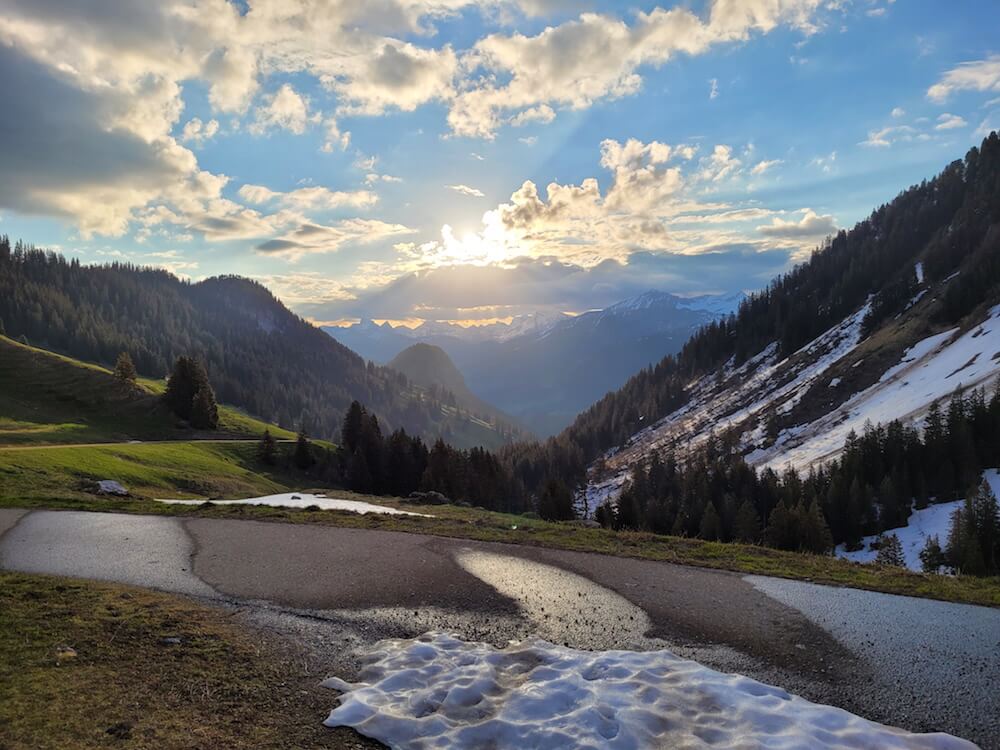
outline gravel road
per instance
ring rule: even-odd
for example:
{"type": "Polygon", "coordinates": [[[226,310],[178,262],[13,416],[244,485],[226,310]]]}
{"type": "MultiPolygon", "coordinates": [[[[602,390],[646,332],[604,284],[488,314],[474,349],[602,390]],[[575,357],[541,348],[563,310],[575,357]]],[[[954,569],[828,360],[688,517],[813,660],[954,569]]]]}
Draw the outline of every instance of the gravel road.
{"type": "Polygon", "coordinates": [[[235,607],[248,622],[280,630],[325,659],[330,672],[350,679],[360,653],[384,637],[413,637],[429,630],[452,631],[464,639],[498,645],[533,636],[583,649],[667,649],[718,670],[742,673],[818,702],[836,705],[867,718],[917,731],[944,731],[973,740],[985,748],[998,748],[1000,611],[652,562],[393,532],[233,520],[189,519],[64,511],[0,510],[0,568],[120,581],[200,597],[235,607]]]}

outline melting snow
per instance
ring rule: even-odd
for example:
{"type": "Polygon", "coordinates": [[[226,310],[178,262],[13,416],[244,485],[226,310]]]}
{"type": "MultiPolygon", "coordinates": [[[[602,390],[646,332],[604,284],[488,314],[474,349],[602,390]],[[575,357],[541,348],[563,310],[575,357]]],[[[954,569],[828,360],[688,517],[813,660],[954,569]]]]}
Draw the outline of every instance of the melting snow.
{"type": "MultiPolygon", "coordinates": [[[[427,515],[364,502],[338,498],[329,498],[322,494],[300,493],[285,493],[237,500],[223,500],[211,501],[217,505],[263,505],[294,508],[306,508],[314,505],[324,510],[340,510],[363,514],[372,513],[432,517],[427,515]]],[[[179,500],[161,499],[157,502],[190,505],[201,505],[205,500],[179,500]]]]}
{"type": "MultiPolygon", "coordinates": [[[[904,552],[907,568],[917,571],[922,569],[919,554],[929,536],[937,536],[942,547],[946,543],[953,511],[964,504],[963,500],[932,505],[924,509],[912,511],[906,526],[888,530],[885,534],[894,534],[898,537],[904,552]]],[[[864,563],[870,563],[876,559],[877,551],[870,549],[871,543],[879,538],[879,534],[862,538],[862,546],[860,550],[848,552],[842,544],[837,546],[835,553],[838,557],[864,563]]],[[[990,485],[994,493],[1000,496],[1000,470],[991,469],[984,472],[983,477],[990,485]]]]}
{"type": "Polygon", "coordinates": [[[739,675],[719,673],[666,651],[581,651],[537,640],[497,649],[487,644],[465,642],[447,634],[431,633],[414,640],[387,640],[376,645],[355,685],[333,678],[323,684],[344,693],[340,705],[329,714],[326,726],[349,726],[394,748],[645,748],[649,747],[888,748],[930,748],[971,750],[975,745],[945,734],[913,734],[865,720],[841,709],[812,703],[784,691],[739,675]]]}
{"type": "Polygon", "coordinates": [[[801,469],[833,457],[840,451],[850,430],[861,433],[866,421],[883,424],[896,419],[914,421],[923,417],[932,401],[948,398],[959,386],[966,388],[983,386],[994,380],[1000,372],[1000,306],[992,308],[982,323],[954,340],[957,329],[930,336],[907,350],[899,363],[885,372],[877,383],[852,397],[838,409],[807,425],[800,425],[782,432],[775,445],[765,451],[758,451],[747,458],[754,463],[780,469],[790,464],[801,469]]]}

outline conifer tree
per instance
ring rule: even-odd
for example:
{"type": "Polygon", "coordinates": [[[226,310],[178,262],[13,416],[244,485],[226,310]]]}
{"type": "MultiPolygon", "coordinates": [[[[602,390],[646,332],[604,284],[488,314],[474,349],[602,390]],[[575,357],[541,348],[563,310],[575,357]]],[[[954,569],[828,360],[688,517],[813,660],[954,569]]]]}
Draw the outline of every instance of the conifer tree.
{"type": "Polygon", "coordinates": [[[935,534],[927,537],[925,544],[919,555],[923,572],[928,573],[937,573],[946,563],[946,559],[938,538],[935,534]]]}
{"type": "Polygon", "coordinates": [[[198,389],[193,398],[190,419],[191,426],[200,429],[215,429],[218,425],[219,420],[217,404],[211,387],[205,381],[198,389]]]}
{"type": "Polygon", "coordinates": [[[876,563],[880,565],[900,567],[906,567],[905,559],[900,541],[895,534],[889,534],[884,536],[880,540],[879,547],[876,559],[876,563]]]}
{"type": "Polygon", "coordinates": [[[720,518],[712,502],[708,501],[705,506],[699,529],[699,536],[703,539],[714,541],[719,539],[721,531],[721,525],[720,518]]]}
{"type": "Polygon", "coordinates": [[[555,479],[550,479],[544,484],[538,499],[538,515],[545,520],[570,520],[574,517],[571,492],[565,484],[555,479]]]}
{"type": "Polygon", "coordinates": [[[276,442],[269,429],[265,429],[260,442],[258,443],[256,455],[258,461],[268,465],[275,465],[277,457],[277,447],[276,442]]]}
{"type": "Polygon", "coordinates": [[[735,536],[738,541],[746,543],[756,543],[760,541],[761,535],[760,521],[756,511],[750,502],[744,501],[739,507],[737,512],[735,524],[735,536]]]}
{"type": "Polygon", "coordinates": [[[114,376],[120,381],[124,383],[135,383],[137,376],[137,372],[134,364],[128,352],[123,351],[118,355],[113,372],[114,376]]]}
{"type": "Polygon", "coordinates": [[[293,455],[293,461],[296,467],[302,470],[307,470],[315,463],[315,459],[312,453],[312,447],[305,432],[300,430],[297,437],[296,443],[293,455]]]}

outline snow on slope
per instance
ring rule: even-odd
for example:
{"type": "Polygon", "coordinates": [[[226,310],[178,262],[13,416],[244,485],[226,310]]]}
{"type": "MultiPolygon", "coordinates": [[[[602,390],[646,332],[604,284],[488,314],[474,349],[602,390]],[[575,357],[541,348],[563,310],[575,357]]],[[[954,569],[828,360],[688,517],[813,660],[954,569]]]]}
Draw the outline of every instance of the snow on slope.
{"type": "Polygon", "coordinates": [[[956,338],[954,330],[928,337],[906,351],[898,364],[885,372],[877,383],[852,397],[837,410],[807,425],[799,425],[782,432],[774,445],[763,451],[756,451],[748,457],[752,464],[780,469],[790,464],[801,469],[830,458],[840,451],[851,429],[860,434],[867,420],[875,424],[899,419],[912,422],[922,418],[933,401],[946,398],[960,386],[967,388],[991,384],[1000,372],[1000,305],[991,309],[982,323],[956,338]]]}
{"type": "Polygon", "coordinates": [[[861,340],[861,324],[869,308],[867,304],[854,314],[822,334],[789,357],[777,361],[777,344],[773,343],[737,368],[727,363],[722,380],[713,373],[689,385],[690,400],[682,407],[634,436],[621,449],[605,457],[612,472],[610,478],[603,478],[587,488],[588,505],[592,511],[602,499],[616,496],[627,478],[630,467],[645,460],[652,451],[663,450],[681,440],[688,447],[695,447],[705,441],[713,430],[717,432],[749,420],[757,420],[757,427],[745,438],[750,441],[760,440],[764,413],[773,406],[781,413],[791,410],[832,365],[855,349],[861,340]]]}
{"type": "Polygon", "coordinates": [[[345,694],[324,723],[328,726],[349,726],[394,748],[605,748],[694,747],[843,748],[928,748],[972,750],[972,743],[944,734],[913,734],[865,720],[839,708],[819,705],[741,675],[720,673],[665,651],[582,651],[537,640],[497,649],[484,643],[470,643],[442,633],[430,633],[418,639],[381,641],[369,656],[356,685],[334,678],[323,684],[345,694]]]}
{"type": "MultiPolygon", "coordinates": [[[[216,500],[211,503],[218,505],[263,505],[279,507],[302,508],[316,506],[324,510],[342,510],[360,514],[375,513],[381,514],[427,516],[422,514],[364,502],[337,498],[329,498],[322,494],[300,493],[283,493],[274,495],[235,500],[216,500]]],[[[206,501],[200,500],[182,500],[158,499],[157,502],[172,504],[199,505],[206,501]]]]}
{"type": "MultiPolygon", "coordinates": [[[[951,516],[955,509],[963,505],[964,499],[930,506],[921,510],[914,510],[908,519],[906,526],[888,530],[884,534],[896,534],[902,546],[907,568],[917,571],[922,570],[919,555],[928,537],[937,536],[942,547],[945,545],[950,526],[951,516]]],[[[861,563],[871,563],[876,559],[877,551],[870,548],[871,543],[879,538],[879,535],[863,537],[861,550],[848,552],[843,545],[838,545],[835,550],[836,556],[861,563]]],[[[990,469],[983,473],[983,477],[989,484],[995,495],[1000,496],[1000,470],[990,469]]]]}
{"type": "Polygon", "coordinates": [[[727,363],[721,378],[714,373],[687,386],[691,398],[684,406],[632,437],[623,447],[604,456],[609,473],[592,479],[585,492],[589,509],[617,496],[628,478],[631,467],[647,460],[650,454],[676,445],[697,446],[711,434],[738,425],[748,462],[758,468],[769,467],[779,471],[789,466],[802,470],[834,458],[842,448],[849,431],[862,432],[866,421],[885,423],[897,419],[912,423],[921,421],[932,401],[946,399],[958,388],[989,387],[1000,374],[1000,305],[991,309],[981,323],[960,335],[957,328],[925,338],[908,349],[897,364],[885,371],[877,383],[849,398],[844,404],[812,422],[783,429],[772,444],[765,446],[765,417],[772,408],[780,415],[791,411],[814,384],[832,385],[825,374],[834,364],[850,355],[860,342],[861,324],[868,309],[867,305],[786,359],[776,362],[774,343],[736,369],[727,363]]]}

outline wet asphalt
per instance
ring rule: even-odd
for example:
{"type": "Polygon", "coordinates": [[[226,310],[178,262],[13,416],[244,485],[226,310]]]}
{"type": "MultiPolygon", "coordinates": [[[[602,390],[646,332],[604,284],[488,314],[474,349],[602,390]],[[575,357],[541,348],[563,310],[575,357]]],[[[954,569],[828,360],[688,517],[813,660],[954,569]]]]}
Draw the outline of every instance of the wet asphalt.
{"type": "Polygon", "coordinates": [[[533,637],[591,650],[664,648],[718,670],[744,674],[818,702],[836,705],[867,718],[917,731],[944,731],[973,740],[985,748],[1000,748],[1000,610],[825,587],[654,562],[392,532],[221,519],[186,519],[86,512],[0,509],[0,568],[116,581],[194,596],[234,609],[247,624],[274,630],[309,650],[327,672],[350,680],[366,648],[385,637],[413,637],[434,629],[497,645],[533,637]]]}

